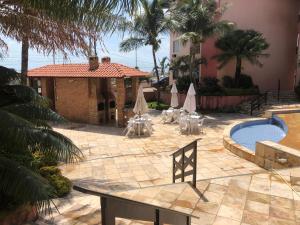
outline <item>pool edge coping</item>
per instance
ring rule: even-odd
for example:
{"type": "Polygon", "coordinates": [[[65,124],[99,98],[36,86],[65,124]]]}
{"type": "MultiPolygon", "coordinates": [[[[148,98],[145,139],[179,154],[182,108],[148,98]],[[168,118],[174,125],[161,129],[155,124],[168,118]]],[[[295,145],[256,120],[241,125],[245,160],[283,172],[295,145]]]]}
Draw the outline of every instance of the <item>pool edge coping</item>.
{"type": "Polygon", "coordinates": [[[223,133],[223,143],[224,147],[230,151],[238,156],[239,156],[248,160],[248,161],[255,162],[255,152],[254,152],[247,148],[241,145],[234,141],[231,137],[231,131],[232,129],[240,124],[248,122],[257,121],[262,121],[268,119],[266,118],[251,118],[247,119],[235,122],[231,124],[226,127],[223,133]]]}

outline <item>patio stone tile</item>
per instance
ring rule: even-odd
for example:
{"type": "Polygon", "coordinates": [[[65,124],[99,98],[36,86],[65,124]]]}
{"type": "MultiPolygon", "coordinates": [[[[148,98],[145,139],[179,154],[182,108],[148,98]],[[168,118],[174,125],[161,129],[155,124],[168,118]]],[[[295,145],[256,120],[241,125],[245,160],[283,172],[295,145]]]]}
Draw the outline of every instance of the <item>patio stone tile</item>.
{"type": "Polygon", "coordinates": [[[221,205],[220,209],[219,210],[217,215],[219,216],[228,218],[234,220],[241,221],[243,214],[243,210],[241,209],[230,207],[225,205],[221,205]]]}
{"type": "Polygon", "coordinates": [[[199,218],[200,219],[192,219],[192,225],[209,225],[213,224],[213,223],[215,220],[216,216],[212,214],[200,212],[198,212],[197,215],[199,218]]]}
{"type": "Polygon", "coordinates": [[[224,196],[223,194],[213,192],[207,191],[203,193],[202,193],[204,198],[208,200],[206,201],[218,203],[221,204],[222,201],[224,196]]]}
{"type": "Polygon", "coordinates": [[[246,200],[246,196],[243,198],[238,197],[240,196],[229,195],[225,195],[225,196],[223,200],[222,204],[233,208],[239,209],[243,209],[243,208],[245,205],[246,200]]]}
{"type": "Polygon", "coordinates": [[[300,223],[300,210],[295,210],[295,214],[296,222],[299,223],[300,223]]]}
{"type": "Polygon", "coordinates": [[[294,204],[293,200],[285,198],[283,198],[275,196],[271,196],[271,206],[279,206],[283,208],[292,209],[294,208],[294,204]]]}
{"type": "Polygon", "coordinates": [[[269,215],[269,204],[266,204],[254,201],[248,200],[247,201],[245,206],[245,210],[252,212],[258,213],[260,214],[269,215]]]}
{"type": "Polygon", "coordinates": [[[295,220],[295,217],[294,210],[288,209],[289,208],[284,208],[279,205],[275,206],[277,207],[271,205],[270,208],[270,216],[272,217],[281,218],[279,219],[295,220]]]}
{"type": "Polygon", "coordinates": [[[243,216],[242,222],[247,224],[256,225],[268,225],[268,221],[269,215],[266,215],[258,213],[251,211],[245,210],[243,216]]]}
{"type": "MultiPolygon", "coordinates": [[[[212,192],[221,193],[226,193],[228,189],[228,187],[223,185],[216,184],[210,183],[210,185],[209,185],[207,190],[212,192]]],[[[199,188],[198,186],[197,184],[197,188],[199,188]]]]}
{"type": "Polygon", "coordinates": [[[218,216],[214,222],[213,225],[230,225],[228,224],[233,225],[240,225],[240,222],[235,220],[230,219],[226,217],[222,217],[218,216]]]}
{"type": "Polygon", "coordinates": [[[274,217],[271,217],[270,215],[269,221],[269,225],[298,225],[295,221],[287,220],[274,217]]]}
{"type": "Polygon", "coordinates": [[[202,212],[208,213],[216,215],[218,212],[220,205],[218,203],[210,202],[199,202],[196,206],[194,210],[193,215],[197,216],[202,212]]]}
{"type": "Polygon", "coordinates": [[[270,195],[263,194],[255,192],[249,191],[247,197],[248,200],[254,201],[266,204],[269,204],[270,202],[270,197],[271,199],[270,195]]]}

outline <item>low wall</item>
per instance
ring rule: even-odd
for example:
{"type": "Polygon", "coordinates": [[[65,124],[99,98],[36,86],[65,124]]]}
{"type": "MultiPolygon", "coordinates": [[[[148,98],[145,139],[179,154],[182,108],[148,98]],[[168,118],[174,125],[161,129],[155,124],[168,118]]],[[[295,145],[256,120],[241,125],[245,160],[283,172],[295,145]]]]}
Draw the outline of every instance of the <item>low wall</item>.
{"type": "Polygon", "coordinates": [[[260,166],[266,169],[280,169],[290,167],[299,167],[300,165],[300,154],[299,150],[298,150],[281,145],[270,141],[265,141],[261,142],[257,142],[256,146],[255,159],[255,163],[260,166]]]}
{"type": "MultiPolygon", "coordinates": [[[[219,109],[227,107],[233,107],[238,105],[242,103],[243,102],[253,99],[254,96],[250,95],[252,96],[199,96],[199,102],[201,109],[212,110],[219,109]]],[[[161,94],[160,98],[162,102],[166,104],[170,104],[171,98],[171,94],[166,92],[161,92],[161,94]]],[[[156,93],[154,92],[146,92],[144,94],[147,102],[148,101],[155,101],[156,99],[156,93]]],[[[178,99],[180,108],[182,106],[183,106],[186,96],[186,94],[178,94],[178,99]]]]}
{"type": "Polygon", "coordinates": [[[200,99],[200,107],[204,109],[217,109],[227,107],[232,107],[237,106],[242,103],[249,100],[253,99],[254,96],[201,96],[200,99]]]}

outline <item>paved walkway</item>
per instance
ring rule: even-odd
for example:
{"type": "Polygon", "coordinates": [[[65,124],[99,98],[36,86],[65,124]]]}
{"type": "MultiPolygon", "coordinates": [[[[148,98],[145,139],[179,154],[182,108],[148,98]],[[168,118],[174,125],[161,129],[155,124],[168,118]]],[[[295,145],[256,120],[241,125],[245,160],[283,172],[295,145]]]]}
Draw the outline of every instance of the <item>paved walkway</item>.
{"type": "MultiPolygon", "coordinates": [[[[64,175],[71,179],[74,183],[81,184],[86,184],[97,189],[105,192],[118,191],[125,191],[160,185],[166,185],[171,183],[172,172],[171,168],[172,164],[170,154],[179,148],[198,138],[203,138],[198,143],[198,170],[197,179],[209,179],[230,176],[252,174],[264,171],[256,165],[238,157],[225,149],[222,142],[224,128],[231,123],[248,118],[247,116],[236,114],[209,114],[205,123],[205,134],[188,136],[180,135],[176,125],[165,125],[160,122],[160,118],[157,114],[153,114],[154,129],[154,133],[151,137],[141,138],[127,138],[122,135],[122,129],[110,127],[73,124],[67,127],[61,128],[56,128],[56,130],[71,138],[82,150],[85,158],[82,162],[71,165],[65,165],[61,166],[64,175]]],[[[57,224],[100,224],[100,215],[99,211],[100,203],[98,198],[73,191],[68,197],[61,199],[55,201],[60,211],[60,215],[56,213],[53,216],[52,223],[57,224]]],[[[131,221],[121,220],[116,224],[140,224],[131,221]]],[[[39,224],[50,223],[49,217],[38,221],[39,224]]],[[[193,224],[201,224],[198,220],[193,224]]]]}

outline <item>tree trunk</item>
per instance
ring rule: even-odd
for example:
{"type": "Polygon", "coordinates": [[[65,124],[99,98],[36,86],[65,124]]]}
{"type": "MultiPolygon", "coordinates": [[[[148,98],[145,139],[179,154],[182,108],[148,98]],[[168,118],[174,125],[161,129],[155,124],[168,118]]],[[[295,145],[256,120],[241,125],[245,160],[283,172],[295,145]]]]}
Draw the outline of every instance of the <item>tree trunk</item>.
{"type": "MultiPolygon", "coordinates": [[[[195,64],[196,52],[195,46],[196,46],[195,44],[191,42],[190,51],[190,58],[189,73],[191,81],[194,85],[194,86],[196,93],[196,106],[199,110],[200,107],[199,102],[198,92],[199,88],[199,83],[197,83],[197,81],[194,75],[193,76],[193,71],[196,69],[194,68],[195,64]]],[[[200,73],[200,70],[199,71],[200,73]]]]}
{"type": "Polygon", "coordinates": [[[191,82],[194,83],[193,74],[193,46],[192,42],[190,48],[189,63],[189,74],[191,82]]]}
{"type": "Polygon", "coordinates": [[[24,85],[28,85],[27,73],[28,71],[28,62],[29,42],[27,37],[24,37],[22,40],[22,47],[21,58],[22,56],[21,63],[21,83],[24,85]]]}
{"type": "Polygon", "coordinates": [[[241,72],[242,68],[242,59],[239,57],[237,57],[236,68],[235,77],[235,81],[236,87],[239,87],[240,81],[241,72]]]}
{"type": "Polygon", "coordinates": [[[154,69],[157,79],[157,86],[158,84],[157,89],[157,105],[160,105],[160,81],[158,69],[156,57],[156,53],[155,52],[154,47],[152,47],[152,52],[154,65],[154,69]]]}

